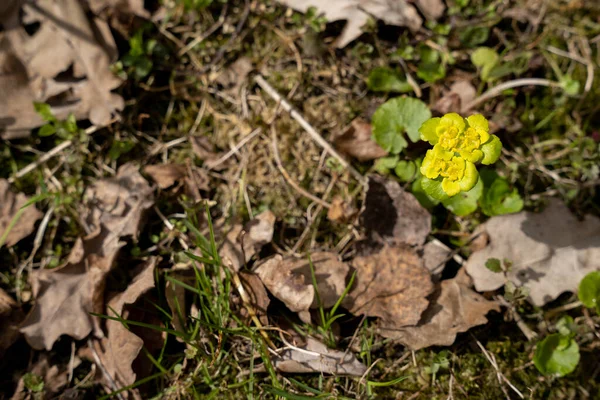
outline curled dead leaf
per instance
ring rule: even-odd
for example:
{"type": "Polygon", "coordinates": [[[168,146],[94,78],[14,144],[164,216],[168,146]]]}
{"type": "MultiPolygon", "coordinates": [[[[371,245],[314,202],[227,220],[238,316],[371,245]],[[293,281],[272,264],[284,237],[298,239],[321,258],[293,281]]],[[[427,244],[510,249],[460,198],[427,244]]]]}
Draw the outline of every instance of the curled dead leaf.
{"type": "Polygon", "coordinates": [[[475,326],[487,323],[486,314],[490,311],[500,311],[499,305],[495,302],[489,301],[469,288],[468,278],[459,273],[456,278],[443,281],[437,286],[429,306],[423,313],[421,319],[416,326],[405,327],[399,329],[391,327],[387,324],[380,324],[379,332],[382,336],[394,339],[414,350],[432,346],[448,346],[453,344],[458,333],[465,332],[475,326]]]}
{"type": "Polygon", "coordinates": [[[356,118],[339,134],[333,138],[333,142],[336,148],[341,152],[357,159],[360,161],[367,161],[386,156],[388,152],[381,148],[372,138],[372,129],[371,124],[361,118],[356,118]]]}
{"type": "MultiPolygon", "coordinates": [[[[254,311],[262,324],[266,326],[268,323],[267,309],[270,303],[270,299],[264,285],[258,276],[255,274],[243,271],[239,275],[245,291],[248,295],[251,305],[254,309],[254,311]]],[[[243,307],[241,312],[242,316],[249,316],[248,311],[243,307]]]]}
{"type": "Polygon", "coordinates": [[[306,346],[298,347],[289,347],[284,350],[276,357],[271,361],[273,365],[278,371],[286,373],[313,373],[317,372],[345,376],[363,376],[367,370],[366,366],[359,361],[352,353],[330,349],[325,345],[317,340],[307,336],[306,346]]]}
{"type": "Polygon", "coordinates": [[[155,183],[162,189],[166,189],[183,179],[186,175],[186,168],[184,165],[174,164],[169,164],[149,165],[143,168],[143,172],[150,176],[155,183]]]}
{"type": "MultiPolygon", "coordinates": [[[[106,320],[106,326],[107,336],[95,344],[102,363],[108,373],[121,388],[135,383],[136,375],[132,368],[132,364],[137,357],[144,344],[143,340],[124,326],[121,322],[113,320],[106,320]]],[[[147,260],[141,267],[141,271],[135,277],[124,292],[118,294],[108,302],[106,312],[108,316],[128,319],[128,314],[124,306],[133,304],[145,293],[154,287],[154,270],[158,259],[153,257],[147,260]]]]}
{"type": "Polygon", "coordinates": [[[34,204],[29,205],[23,210],[17,222],[12,226],[8,232],[12,219],[18,214],[20,209],[31,199],[21,193],[16,194],[10,190],[10,185],[6,179],[0,179],[0,237],[6,235],[5,242],[0,244],[0,248],[4,244],[8,247],[11,247],[24,238],[28,236],[33,232],[36,221],[42,217],[42,213],[36,209],[34,204]]]}
{"type": "Polygon", "coordinates": [[[361,215],[362,222],[371,240],[386,243],[393,246],[403,244],[422,246],[430,232],[431,222],[431,216],[426,209],[421,206],[416,198],[410,193],[405,192],[400,186],[398,182],[378,176],[371,176],[369,180],[364,209],[361,215]]]}
{"type": "Polygon", "coordinates": [[[433,285],[428,271],[424,266],[418,254],[408,246],[396,247],[384,246],[379,252],[366,256],[359,256],[352,261],[351,265],[356,271],[355,286],[343,300],[342,305],[355,315],[364,315],[372,317],[379,317],[382,324],[388,327],[398,328],[417,324],[429,303],[426,297],[433,291],[433,285]]]}
{"type": "Polygon", "coordinates": [[[580,222],[561,201],[554,199],[542,213],[525,212],[493,217],[483,224],[482,229],[489,237],[489,245],[481,250],[474,252],[466,263],[466,270],[473,280],[477,291],[494,291],[506,283],[504,274],[492,272],[484,266],[489,257],[509,261],[513,264],[505,276],[517,286],[524,286],[528,288],[531,301],[537,306],[541,306],[555,299],[561,294],[568,291],[575,292],[582,278],[589,272],[600,270],[600,218],[589,216],[580,222]]]}
{"type": "Polygon", "coordinates": [[[258,253],[263,246],[271,242],[273,236],[276,217],[271,211],[267,210],[258,215],[243,227],[240,225],[235,225],[227,235],[219,253],[226,265],[231,266],[236,272],[251,259],[254,255],[258,253]]]}

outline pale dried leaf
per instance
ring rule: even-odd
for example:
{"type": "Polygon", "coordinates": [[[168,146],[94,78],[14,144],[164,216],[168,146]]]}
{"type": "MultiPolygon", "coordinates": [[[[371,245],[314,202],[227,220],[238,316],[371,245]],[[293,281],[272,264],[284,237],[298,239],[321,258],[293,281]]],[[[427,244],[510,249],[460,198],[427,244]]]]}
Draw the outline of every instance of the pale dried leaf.
{"type": "Polygon", "coordinates": [[[237,271],[251,259],[254,255],[258,253],[263,246],[271,242],[273,236],[276,217],[271,211],[267,210],[259,214],[242,228],[241,225],[235,225],[226,236],[225,241],[220,250],[220,254],[225,263],[237,271]]]}
{"type": "Polygon", "coordinates": [[[280,255],[276,255],[261,262],[256,268],[254,272],[258,275],[263,283],[272,294],[286,305],[292,312],[299,312],[308,310],[313,303],[314,295],[314,288],[310,280],[306,280],[303,275],[294,273],[291,270],[283,268],[283,257],[280,255]]]}
{"type": "Polygon", "coordinates": [[[443,16],[446,7],[442,1],[443,0],[416,0],[416,4],[420,11],[424,14],[427,19],[432,20],[436,20],[443,16]]]}
{"type": "Polygon", "coordinates": [[[18,338],[20,334],[19,331],[19,326],[22,321],[24,316],[18,305],[4,290],[0,288],[0,360],[4,353],[18,338]]]}
{"type": "Polygon", "coordinates": [[[71,112],[78,119],[88,119],[96,125],[108,124],[114,112],[122,109],[124,105],[123,98],[111,92],[122,83],[112,72],[110,66],[117,58],[118,52],[108,25],[99,18],[88,17],[79,0],[41,0],[31,4],[21,1],[22,7],[4,13],[0,22],[4,28],[0,35],[0,87],[3,95],[0,99],[0,135],[5,139],[27,136],[31,129],[43,125],[45,121],[34,111],[33,102],[45,102],[52,98],[52,111],[58,119],[66,119],[71,112]],[[39,22],[39,29],[32,35],[26,32],[24,25],[39,22]]]}
{"type": "Polygon", "coordinates": [[[352,353],[330,349],[325,345],[317,340],[307,336],[307,341],[305,346],[294,348],[287,348],[271,361],[273,365],[278,371],[286,373],[313,373],[315,372],[346,376],[363,376],[367,369],[366,366],[359,361],[352,353]]]}
{"type": "MultiPolygon", "coordinates": [[[[133,384],[136,379],[136,375],[132,368],[132,363],[136,359],[144,344],[143,340],[129,330],[119,321],[107,320],[106,324],[107,336],[95,344],[103,365],[111,377],[122,387],[133,384]]],[[[126,305],[134,304],[142,295],[154,287],[154,270],[157,262],[157,258],[149,258],[141,268],[141,272],[135,277],[124,292],[120,293],[110,300],[107,306],[106,314],[113,317],[119,316],[127,320],[128,314],[124,309],[126,305]]]]}
{"type": "MultiPolygon", "coordinates": [[[[69,382],[69,369],[78,367],[81,363],[81,359],[77,356],[73,357],[72,363],[58,363],[47,354],[41,353],[33,366],[27,371],[34,374],[42,379],[44,383],[44,398],[74,399],[81,398],[74,396],[80,393],[75,389],[64,389],[69,382]]],[[[24,381],[23,376],[21,376],[14,394],[10,400],[30,400],[35,398],[26,387],[24,381]]]]}
{"type": "Polygon", "coordinates": [[[248,75],[252,71],[253,67],[251,60],[247,57],[240,57],[232,64],[221,72],[219,76],[216,78],[216,82],[220,84],[225,88],[224,92],[230,95],[234,96],[238,95],[240,89],[244,84],[248,75]]]}
{"type": "Polygon", "coordinates": [[[582,221],[578,220],[561,201],[553,200],[542,213],[523,212],[491,218],[481,227],[489,236],[489,245],[483,249],[472,254],[466,265],[466,270],[473,279],[476,290],[481,291],[496,290],[505,284],[504,274],[492,272],[484,266],[488,258],[506,259],[513,263],[506,277],[517,286],[524,286],[528,288],[532,303],[537,306],[541,306],[555,299],[561,294],[568,291],[575,292],[582,278],[591,271],[600,270],[600,221],[597,217],[589,216],[582,221]]]}
{"type": "Polygon", "coordinates": [[[340,20],[346,20],[347,22],[341,34],[336,41],[337,48],[342,48],[358,37],[362,34],[362,26],[372,17],[380,19],[389,25],[406,26],[413,30],[418,30],[422,24],[422,20],[415,8],[405,0],[331,0],[327,1],[313,0],[277,0],[281,3],[301,12],[305,12],[311,7],[315,7],[318,13],[323,14],[328,21],[332,22],[340,20]]]}
{"type": "Polygon", "coordinates": [[[423,259],[425,267],[431,272],[431,274],[437,277],[443,272],[446,263],[451,257],[451,250],[438,243],[439,242],[432,241],[423,246],[423,259]]]}
{"type": "Polygon", "coordinates": [[[148,184],[132,165],[125,165],[120,168],[116,177],[99,181],[86,191],[88,209],[83,212],[89,225],[93,227],[93,231],[87,236],[76,241],[66,263],[62,266],[51,270],[41,269],[31,274],[30,279],[36,303],[22,326],[21,331],[32,348],[50,350],[57,339],[64,334],[81,340],[94,329],[97,335],[101,335],[97,320],[90,316],[90,312],[103,313],[103,295],[105,279],[112,267],[117,254],[124,243],[120,239],[125,236],[137,236],[143,212],[152,205],[152,193],[148,184]]]}
{"type": "Polygon", "coordinates": [[[372,138],[372,129],[371,124],[361,118],[355,118],[347,128],[333,138],[333,142],[336,148],[342,153],[355,158],[362,162],[372,160],[386,156],[388,152],[381,148],[372,138]]]}
{"type": "MultiPolygon", "coordinates": [[[[29,201],[28,197],[21,193],[16,194],[10,190],[10,185],[6,179],[0,179],[0,236],[4,235],[10,223],[20,209],[29,201]]],[[[42,217],[42,213],[36,209],[35,204],[30,204],[23,212],[16,223],[8,233],[4,244],[8,247],[13,246],[22,239],[28,236],[33,232],[36,221],[42,217]]]]}
{"type": "Polygon", "coordinates": [[[384,246],[379,252],[366,256],[359,256],[352,261],[351,265],[356,271],[355,285],[341,304],[355,315],[366,315],[370,317],[379,317],[385,326],[397,328],[418,324],[422,313],[427,307],[429,303],[426,297],[434,290],[428,270],[424,267],[421,259],[415,251],[408,246],[398,247],[390,247],[384,246]]]}
{"type": "Polygon", "coordinates": [[[465,332],[475,326],[487,323],[486,314],[490,311],[500,311],[499,304],[487,300],[469,288],[468,284],[464,278],[458,276],[453,279],[442,281],[438,286],[429,307],[424,311],[421,319],[417,325],[398,329],[383,324],[379,325],[379,332],[382,336],[397,340],[411,349],[415,350],[432,346],[449,346],[453,344],[458,333],[465,332]]]}
{"type": "Polygon", "coordinates": [[[441,114],[452,113],[450,112],[463,113],[469,111],[465,106],[472,102],[476,96],[476,90],[469,80],[458,80],[452,84],[450,88],[436,103],[433,108],[435,110],[441,114]]]}
{"type": "Polygon", "coordinates": [[[427,210],[423,208],[412,194],[404,191],[396,181],[388,180],[379,176],[371,176],[369,180],[364,209],[361,216],[362,222],[371,240],[384,242],[390,245],[406,244],[413,245],[420,245],[424,244],[431,228],[431,217],[427,210]]]}
{"type": "Polygon", "coordinates": [[[185,165],[173,164],[161,164],[157,165],[149,165],[143,168],[143,172],[149,175],[156,184],[162,189],[167,189],[184,178],[187,172],[185,165]]]}
{"type": "Polygon", "coordinates": [[[121,13],[132,14],[145,18],[149,18],[150,14],[144,7],[144,0],[88,0],[88,3],[91,10],[95,15],[100,15],[107,11],[117,11],[121,13]]]}

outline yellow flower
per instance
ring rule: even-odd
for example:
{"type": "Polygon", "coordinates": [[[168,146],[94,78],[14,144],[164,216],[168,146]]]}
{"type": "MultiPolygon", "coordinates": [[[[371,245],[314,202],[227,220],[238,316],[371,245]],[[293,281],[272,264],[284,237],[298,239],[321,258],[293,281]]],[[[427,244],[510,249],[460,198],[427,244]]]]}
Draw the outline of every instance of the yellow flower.
{"type": "Polygon", "coordinates": [[[422,140],[428,141],[430,144],[435,145],[439,143],[445,150],[455,152],[457,151],[456,147],[459,143],[459,139],[464,130],[466,125],[464,119],[459,115],[455,113],[449,113],[440,118],[432,118],[424,123],[419,130],[422,140]]]}
{"type": "Polygon", "coordinates": [[[422,174],[430,179],[435,179],[447,168],[448,162],[453,158],[453,153],[449,152],[445,150],[439,145],[435,145],[432,149],[428,150],[420,168],[422,174]]]}
{"type": "Polygon", "coordinates": [[[478,179],[478,173],[475,166],[472,162],[466,161],[463,157],[454,156],[440,175],[443,176],[442,185],[441,185],[444,192],[451,197],[463,191],[468,191],[474,187],[478,179]]]}

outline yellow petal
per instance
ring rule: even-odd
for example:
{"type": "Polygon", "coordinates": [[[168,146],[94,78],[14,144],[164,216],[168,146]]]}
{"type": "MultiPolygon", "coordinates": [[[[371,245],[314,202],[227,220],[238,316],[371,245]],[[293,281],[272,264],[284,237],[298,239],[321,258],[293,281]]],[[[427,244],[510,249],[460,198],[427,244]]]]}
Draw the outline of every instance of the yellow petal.
{"type": "Polygon", "coordinates": [[[434,148],[427,151],[420,168],[421,174],[431,179],[436,179],[439,175],[439,171],[435,171],[434,165],[436,158],[434,148]]]}
{"type": "Polygon", "coordinates": [[[460,154],[465,160],[474,163],[480,162],[483,157],[483,153],[481,150],[475,149],[475,150],[468,152],[470,151],[461,151],[460,154]]]}
{"type": "Polygon", "coordinates": [[[447,126],[453,126],[457,128],[459,133],[461,133],[465,128],[465,122],[463,117],[456,113],[448,113],[443,116],[440,121],[440,125],[447,126]]]}
{"type": "Polygon", "coordinates": [[[446,178],[444,178],[442,182],[442,188],[445,193],[449,196],[451,197],[459,193],[461,190],[459,183],[446,178]]]}
{"type": "Polygon", "coordinates": [[[440,118],[431,118],[424,122],[419,129],[420,136],[422,140],[429,142],[431,145],[435,145],[438,141],[439,138],[436,129],[440,122],[440,118]]]}
{"type": "Polygon", "coordinates": [[[475,166],[472,162],[467,161],[465,166],[465,170],[463,178],[458,182],[461,191],[468,191],[473,188],[479,179],[479,175],[477,170],[475,166]]]}
{"type": "Polygon", "coordinates": [[[487,119],[483,115],[479,114],[475,114],[467,118],[470,127],[473,127],[477,132],[479,134],[481,143],[485,143],[490,139],[489,130],[489,124],[487,119]]]}

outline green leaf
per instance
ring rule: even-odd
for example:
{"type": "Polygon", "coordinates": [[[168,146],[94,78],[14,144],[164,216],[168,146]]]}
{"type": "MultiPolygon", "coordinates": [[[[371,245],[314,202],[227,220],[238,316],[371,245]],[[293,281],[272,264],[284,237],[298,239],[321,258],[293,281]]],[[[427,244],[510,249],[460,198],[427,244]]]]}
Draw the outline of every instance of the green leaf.
{"type": "Polygon", "coordinates": [[[493,49],[486,47],[478,47],[471,55],[471,60],[474,65],[480,69],[480,76],[483,81],[489,80],[489,76],[492,69],[497,65],[499,61],[499,57],[497,53],[493,49]]]}
{"type": "Polygon", "coordinates": [[[482,26],[468,26],[463,30],[462,30],[459,36],[461,42],[464,46],[469,47],[474,47],[483,43],[486,42],[489,36],[489,28],[482,26]]]}
{"type": "Polygon", "coordinates": [[[66,130],[70,133],[75,133],[78,131],[77,122],[74,114],[70,113],[67,118],[64,125],[66,130]]]}
{"type": "Polygon", "coordinates": [[[421,185],[425,193],[431,197],[441,202],[446,201],[449,197],[442,188],[442,182],[441,178],[434,180],[430,179],[425,176],[423,176],[421,181],[421,185]]]}
{"type": "Polygon", "coordinates": [[[411,191],[415,197],[424,208],[430,209],[438,205],[440,201],[428,195],[422,187],[422,181],[424,177],[418,173],[418,176],[413,183],[411,187],[411,191]]]}
{"type": "Polygon", "coordinates": [[[145,57],[141,57],[136,61],[135,66],[135,75],[137,79],[142,79],[146,77],[151,71],[153,66],[153,63],[149,58],[145,57]]]}
{"type": "Polygon", "coordinates": [[[495,273],[499,273],[503,271],[500,260],[496,258],[490,258],[485,262],[485,267],[489,270],[495,273]]]}
{"type": "Polygon", "coordinates": [[[523,209],[524,203],[516,188],[511,188],[508,182],[494,171],[489,169],[482,169],[479,173],[484,185],[483,194],[479,200],[481,208],[484,214],[488,216],[495,216],[519,212],[523,209]]]}
{"type": "Polygon", "coordinates": [[[52,135],[56,133],[56,129],[54,125],[48,124],[44,125],[38,130],[38,136],[43,137],[51,136],[52,135]]]}
{"type": "Polygon", "coordinates": [[[552,334],[543,339],[536,347],[534,358],[534,363],[537,369],[544,375],[554,375],[560,377],[564,376],[574,371],[578,364],[580,357],[579,348],[576,342],[570,338],[557,333],[558,334],[552,334]]]}
{"type": "Polygon", "coordinates": [[[404,76],[400,71],[382,67],[377,67],[370,71],[367,81],[367,85],[370,90],[378,92],[393,92],[402,93],[411,92],[413,89],[404,76]]]}
{"type": "Polygon", "coordinates": [[[44,383],[43,379],[39,376],[33,373],[27,372],[29,373],[24,374],[23,377],[23,382],[26,388],[31,391],[35,393],[38,393],[43,391],[44,387],[44,383]]]}
{"type": "Polygon", "coordinates": [[[588,274],[584,277],[580,283],[578,293],[579,300],[583,303],[583,305],[589,308],[596,308],[596,310],[600,315],[600,271],[595,271],[588,274]]]}
{"type": "Polygon", "coordinates": [[[46,103],[35,102],[33,103],[35,111],[46,121],[51,122],[57,121],[53,114],[51,110],[51,106],[50,105],[46,103]]]}
{"type": "Polygon", "coordinates": [[[391,170],[395,168],[398,162],[398,156],[386,156],[388,157],[384,157],[377,159],[374,165],[374,169],[378,172],[382,174],[387,174],[391,170]]]}
{"type": "Polygon", "coordinates": [[[557,322],[555,326],[558,332],[563,336],[572,338],[576,335],[575,328],[575,324],[573,319],[570,315],[565,315],[560,318],[557,322]]]}
{"type": "Polygon", "coordinates": [[[112,160],[116,160],[122,155],[130,151],[135,145],[135,143],[131,141],[121,141],[115,140],[112,144],[109,150],[109,156],[112,160]]]}
{"type": "Polygon", "coordinates": [[[417,171],[417,164],[413,161],[399,161],[395,167],[394,173],[399,177],[402,182],[409,182],[415,179],[417,171]]]}
{"type": "Polygon", "coordinates": [[[565,76],[560,79],[560,85],[567,95],[572,96],[576,96],[579,92],[580,88],[580,84],[579,81],[573,79],[569,76],[565,76]]]}
{"type": "Polygon", "coordinates": [[[480,178],[472,189],[466,192],[461,192],[454,196],[442,201],[442,204],[451,212],[458,216],[465,216],[471,214],[477,209],[479,198],[483,195],[484,186],[482,180],[480,178]]]}
{"type": "Polygon", "coordinates": [[[431,113],[426,104],[417,99],[406,97],[390,99],[376,110],[372,119],[374,138],[379,145],[387,151],[393,154],[399,154],[408,144],[403,134],[406,133],[412,142],[416,142],[421,138],[418,130],[422,123],[431,117],[431,113]]]}

